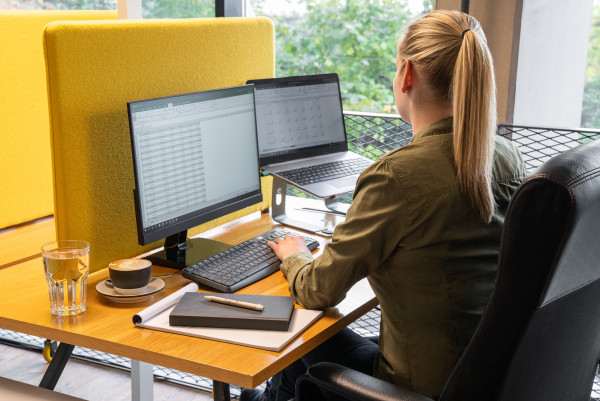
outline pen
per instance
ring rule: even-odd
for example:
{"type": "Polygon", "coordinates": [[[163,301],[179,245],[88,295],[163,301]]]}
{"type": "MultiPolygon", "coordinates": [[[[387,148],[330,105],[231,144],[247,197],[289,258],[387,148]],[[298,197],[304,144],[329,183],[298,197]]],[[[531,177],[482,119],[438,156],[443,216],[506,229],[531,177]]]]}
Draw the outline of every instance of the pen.
{"type": "Polygon", "coordinates": [[[256,304],[224,298],[213,296],[204,296],[208,301],[213,302],[225,304],[259,311],[264,311],[264,306],[260,304],[256,304]]]}

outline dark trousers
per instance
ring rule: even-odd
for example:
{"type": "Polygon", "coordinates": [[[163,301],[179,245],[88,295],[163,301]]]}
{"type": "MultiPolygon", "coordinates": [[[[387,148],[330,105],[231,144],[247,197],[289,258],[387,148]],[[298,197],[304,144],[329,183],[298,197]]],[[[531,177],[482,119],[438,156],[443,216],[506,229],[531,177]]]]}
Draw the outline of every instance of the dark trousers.
{"type": "MultiPolygon", "coordinates": [[[[377,344],[359,335],[347,328],[346,328],[274,376],[271,380],[269,395],[269,401],[286,401],[294,398],[294,393],[295,383],[298,377],[305,373],[308,367],[317,363],[326,361],[336,363],[370,375],[373,375],[373,367],[374,359],[379,352],[379,348],[377,344]]],[[[328,400],[336,400],[334,394],[325,394],[328,400]]]]}

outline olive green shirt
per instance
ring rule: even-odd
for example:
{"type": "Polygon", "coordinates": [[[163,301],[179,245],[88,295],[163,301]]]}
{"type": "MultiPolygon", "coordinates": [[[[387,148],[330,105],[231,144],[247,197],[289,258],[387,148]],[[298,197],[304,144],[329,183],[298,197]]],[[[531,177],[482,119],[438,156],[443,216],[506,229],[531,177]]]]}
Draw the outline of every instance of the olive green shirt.
{"type": "Polygon", "coordinates": [[[288,279],[291,292],[298,302],[308,308],[319,309],[337,305],[356,282],[367,277],[381,305],[380,353],[376,359],[374,369],[375,376],[430,397],[438,397],[446,381],[473,333],[491,294],[496,274],[500,240],[506,209],[513,193],[527,173],[521,155],[514,145],[500,137],[496,137],[493,170],[493,187],[497,208],[490,224],[484,223],[459,190],[453,156],[452,117],[433,123],[414,135],[410,143],[383,156],[360,175],[354,194],[354,199],[345,221],[335,228],[331,242],[325,246],[322,255],[315,259],[305,253],[296,253],[285,259],[280,268],[288,279]]]}

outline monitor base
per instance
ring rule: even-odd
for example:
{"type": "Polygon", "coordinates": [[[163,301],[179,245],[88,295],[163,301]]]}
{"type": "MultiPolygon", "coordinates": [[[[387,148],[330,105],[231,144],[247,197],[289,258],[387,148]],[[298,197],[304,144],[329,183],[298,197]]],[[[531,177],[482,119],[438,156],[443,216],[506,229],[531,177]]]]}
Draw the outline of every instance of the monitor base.
{"type": "MultiPolygon", "coordinates": [[[[156,253],[144,258],[150,261],[155,265],[172,268],[179,269],[189,266],[225,250],[231,247],[231,245],[204,238],[193,238],[186,239],[184,243],[178,243],[156,253]]],[[[168,241],[165,241],[166,248],[168,241]]]]}

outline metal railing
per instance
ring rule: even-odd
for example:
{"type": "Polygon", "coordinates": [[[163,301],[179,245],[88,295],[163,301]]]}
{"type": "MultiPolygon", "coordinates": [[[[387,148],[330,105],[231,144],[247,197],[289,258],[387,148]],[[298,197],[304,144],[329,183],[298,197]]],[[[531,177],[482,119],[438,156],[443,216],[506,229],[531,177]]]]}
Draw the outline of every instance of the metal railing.
{"type": "Polygon", "coordinates": [[[349,145],[350,150],[372,159],[377,159],[384,154],[407,144],[412,139],[412,129],[411,125],[402,120],[399,115],[349,112],[344,112],[345,122],[349,145]]]}
{"type": "MultiPolygon", "coordinates": [[[[567,150],[596,139],[600,139],[600,130],[576,128],[554,128],[500,124],[498,128],[498,134],[514,142],[522,153],[528,169],[531,173],[544,162],[554,156],[567,150]]],[[[398,115],[388,114],[376,114],[345,112],[345,120],[350,149],[375,160],[383,154],[408,143],[412,137],[412,127],[398,115]]]]}
{"type": "Polygon", "coordinates": [[[544,162],[554,156],[567,150],[596,139],[600,139],[600,130],[576,128],[578,129],[555,128],[526,126],[521,126],[504,124],[499,126],[498,133],[516,143],[523,156],[528,168],[531,173],[544,162]]]}

